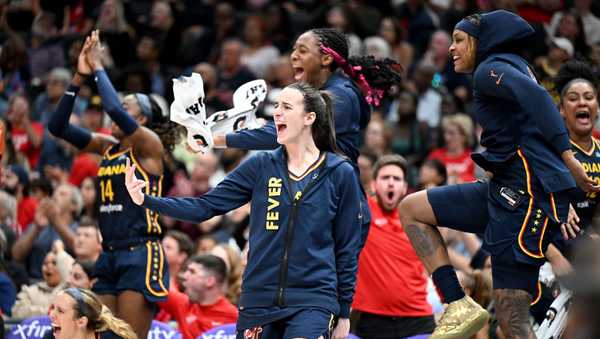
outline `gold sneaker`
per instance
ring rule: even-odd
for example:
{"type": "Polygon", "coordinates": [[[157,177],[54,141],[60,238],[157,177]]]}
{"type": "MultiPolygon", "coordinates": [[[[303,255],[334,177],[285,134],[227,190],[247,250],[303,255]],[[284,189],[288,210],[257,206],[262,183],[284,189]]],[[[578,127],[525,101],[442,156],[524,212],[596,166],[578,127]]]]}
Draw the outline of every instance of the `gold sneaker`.
{"type": "Polygon", "coordinates": [[[478,331],[489,321],[489,313],[467,295],[465,297],[449,304],[429,339],[465,339],[470,337],[478,331]]]}

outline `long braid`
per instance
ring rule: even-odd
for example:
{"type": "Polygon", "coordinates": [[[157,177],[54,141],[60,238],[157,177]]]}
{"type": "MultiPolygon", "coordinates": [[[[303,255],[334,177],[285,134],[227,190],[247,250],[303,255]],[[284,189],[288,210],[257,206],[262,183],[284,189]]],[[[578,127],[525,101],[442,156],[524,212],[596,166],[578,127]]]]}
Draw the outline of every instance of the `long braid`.
{"type": "Polygon", "coordinates": [[[402,79],[401,76],[402,66],[394,60],[388,58],[382,59],[376,59],[372,56],[355,56],[349,57],[348,40],[344,34],[334,29],[328,28],[319,28],[310,30],[318,39],[321,45],[321,49],[322,53],[330,55],[335,59],[331,66],[332,71],[340,68],[351,78],[358,83],[361,88],[367,92],[366,99],[368,103],[378,106],[380,100],[384,93],[388,91],[391,86],[400,84],[402,79]]]}

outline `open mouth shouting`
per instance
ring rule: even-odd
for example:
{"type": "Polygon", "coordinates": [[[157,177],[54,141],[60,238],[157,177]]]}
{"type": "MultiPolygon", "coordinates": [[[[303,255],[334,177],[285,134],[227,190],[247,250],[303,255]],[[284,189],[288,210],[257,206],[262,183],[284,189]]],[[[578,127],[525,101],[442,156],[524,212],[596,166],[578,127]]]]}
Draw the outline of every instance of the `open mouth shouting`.
{"type": "Polygon", "coordinates": [[[576,121],[579,123],[586,126],[592,123],[590,113],[586,111],[578,111],[575,113],[576,121]]]}
{"type": "Polygon", "coordinates": [[[293,67],[294,74],[294,78],[297,82],[298,81],[304,80],[304,68],[300,67],[293,67]]]}
{"type": "Polygon", "coordinates": [[[277,122],[276,121],[275,125],[278,137],[279,136],[280,136],[284,133],[287,128],[287,125],[285,123],[277,122]]]}

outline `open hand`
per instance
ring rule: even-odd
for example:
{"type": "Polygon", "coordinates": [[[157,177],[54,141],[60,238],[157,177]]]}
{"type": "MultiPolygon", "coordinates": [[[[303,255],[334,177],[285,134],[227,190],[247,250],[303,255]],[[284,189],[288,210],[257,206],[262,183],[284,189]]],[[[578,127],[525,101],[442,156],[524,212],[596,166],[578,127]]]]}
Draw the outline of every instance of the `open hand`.
{"type": "Polygon", "coordinates": [[[334,339],[345,339],[348,337],[350,329],[350,320],[347,318],[339,318],[337,324],[334,329],[331,338],[334,339]]]}
{"type": "Polygon", "coordinates": [[[93,30],[89,38],[91,43],[89,48],[86,53],[86,58],[87,62],[93,70],[103,69],[102,60],[102,56],[104,48],[101,44],[99,34],[99,30],[93,30]]]}
{"type": "Polygon", "coordinates": [[[586,193],[591,192],[600,192],[600,186],[596,185],[595,181],[590,178],[586,173],[581,163],[573,157],[571,156],[565,163],[570,171],[578,186],[586,193]]]}
{"type": "Polygon", "coordinates": [[[147,185],[146,181],[139,179],[135,176],[135,165],[130,165],[130,159],[128,158],[126,163],[125,180],[125,184],[131,198],[134,203],[138,205],[142,204],[144,200],[144,192],[141,190],[147,185]]]}
{"type": "Polygon", "coordinates": [[[575,210],[570,203],[569,208],[568,218],[566,223],[561,224],[561,232],[565,240],[574,239],[580,231],[578,224],[580,220],[575,210]]]}
{"type": "Polygon", "coordinates": [[[91,37],[91,36],[86,37],[86,38],[82,48],[78,57],[77,70],[78,73],[82,75],[89,75],[91,74],[93,70],[89,63],[88,62],[86,57],[89,50],[92,44],[91,37]]]}

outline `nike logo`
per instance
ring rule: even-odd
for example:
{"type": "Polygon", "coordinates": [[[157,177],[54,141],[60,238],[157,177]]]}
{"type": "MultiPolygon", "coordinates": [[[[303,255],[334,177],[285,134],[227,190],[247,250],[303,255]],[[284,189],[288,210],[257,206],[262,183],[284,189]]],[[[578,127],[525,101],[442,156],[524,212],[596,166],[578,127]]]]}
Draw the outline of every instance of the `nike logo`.
{"type": "Polygon", "coordinates": [[[500,83],[504,74],[505,73],[503,73],[498,76],[498,74],[493,70],[491,70],[489,76],[496,79],[495,83],[497,84],[495,85],[500,85],[500,83]]]}
{"type": "Polygon", "coordinates": [[[75,96],[75,93],[71,91],[65,91],[65,94],[71,96],[75,96]]]}
{"type": "Polygon", "coordinates": [[[495,83],[497,84],[495,85],[500,85],[500,83],[504,74],[503,72],[498,78],[495,83]]]}

